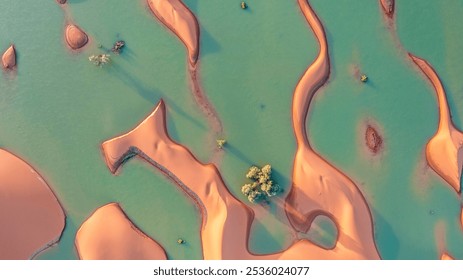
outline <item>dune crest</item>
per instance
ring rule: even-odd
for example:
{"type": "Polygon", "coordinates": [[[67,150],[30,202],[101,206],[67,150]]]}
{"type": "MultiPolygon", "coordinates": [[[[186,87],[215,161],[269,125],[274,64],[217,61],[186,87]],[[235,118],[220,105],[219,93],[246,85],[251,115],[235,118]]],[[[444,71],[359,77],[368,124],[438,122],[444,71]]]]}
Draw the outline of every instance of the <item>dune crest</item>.
{"type": "Polygon", "coordinates": [[[433,86],[438,99],[439,115],[439,123],[437,131],[434,135],[428,142],[426,146],[426,159],[431,168],[452,187],[459,193],[460,191],[460,181],[463,163],[463,152],[462,148],[463,142],[463,133],[455,127],[451,119],[451,114],[448,105],[445,91],[441,82],[436,72],[428,62],[409,53],[410,57],[414,62],[426,76],[433,86]]]}
{"type": "Polygon", "coordinates": [[[312,222],[316,216],[323,214],[333,219],[338,229],[338,239],[333,250],[343,252],[344,258],[355,258],[378,259],[379,255],[374,242],[372,218],[367,204],[359,189],[350,179],[321,157],[310,147],[306,130],[306,119],[310,103],[317,90],[327,81],[330,71],[329,53],[324,28],[317,16],[306,0],[297,0],[302,12],[317,38],[320,48],[319,52],[315,60],[308,68],[301,78],[296,87],[293,94],[292,113],[294,131],[297,143],[297,148],[293,170],[293,186],[287,198],[285,207],[290,222],[298,231],[305,232],[309,229],[312,222]]]}
{"type": "Polygon", "coordinates": [[[89,260],[166,260],[167,258],[164,249],[155,241],[139,230],[129,219],[117,203],[110,203],[99,208],[82,224],[77,233],[75,243],[80,259],[89,260]]]}
{"type": "Polygon", "coordinates": [[[65,214],[60,204],[50,188],[39,174],[29,165],[24,161],[5,150],[0,149],[0,223],[1,227],[0,234],[0,259],[31,259],[40,252],[51,246],[59,240],[65,225],[65,214]]]}
{"type": "Polygon", "coordinates": [[[149,6],[152,13],[182,41],[186,47],[188,52],[189,62],[191,66],[195,65],[197,61],[199,53],[199,25],[197,20],[193,13],[179,0],[147,0],[149,6]]]}
{"type": "Polygon", "coordinates": [[[66,27],[65,32],[65,38],[67,43],[69,47],[75,50],[79,49],[83,47],[87,44],[88,40],[88,37],[86,33],[81,29],[77,26],[72,24],[66,27]]]}
{"type": "Polygon", "coordinates": [[[248,242],[250,227],[254,216],[252,210],[232,195],[225,185],[217,168],[212,164],[202,164],[195,158],[187,148],[172,141],[167,133],[166,126],[164,102],[161,100],[152,113],[144,119],[141,123],[128,133],[104,142],[102,147],[106,162],[111,172],[116,173],[120,166],[134,156],[139,156],[157,168],[169,177],[190,196],[201,210],[202,219],[201,236],[204,260],[215,259],[349,259],[364,258],[364,256],[339,247],[332,250],[327,250],[316,245],[307,240],[300,240],[295,242],[286,250],[274,254],[262,255],[251,254],[248,250],[248,242]]]}
{"type": "Polygon", "coordinates": [[[4,68],[8,68],[10,69],[16,66],[16,53],[14,45],[11,45],[4,53],[2,57],[2,63],[4,68]]]}

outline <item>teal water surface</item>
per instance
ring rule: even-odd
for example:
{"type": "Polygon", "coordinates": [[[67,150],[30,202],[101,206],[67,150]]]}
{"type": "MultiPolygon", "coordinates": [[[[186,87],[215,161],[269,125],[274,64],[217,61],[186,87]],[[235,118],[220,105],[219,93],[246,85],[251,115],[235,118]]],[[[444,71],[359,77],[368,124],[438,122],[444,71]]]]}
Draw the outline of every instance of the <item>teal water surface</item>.
{"type": "MultiPolygon", "coordinates": [[[[133,127],[149,114],[161,97],[166,101],[169,133],[177,141],[187,146],[201,161],[208,161],[216,145],[210,142],[208,123],[193,101],[188,80],[185,49],[181,42],[151,15],[144,1],[68,1],[68,17],[55,1],[0,1],[4,8],[0,10],[0,50],[14,42],[18,53],[18,70],[14,73],[3,72],[0,84],[0,146],[20,156],[37,169],[55,191],[67,214],[66,228],[58,245],[41,254],[38,259],[75,259],[74,239],[77,230],[85,219],[101,205],[118,201],[136,226],[164,246],[170,259],[198,259],[202,257],[199,231],[201,222],[199,212],[188,198],[171,182],[152,166],[136,158],[126,163],[118,176],[112,175],[105,165],[100,148],[101,142],[125,132],[133,127]],[[66,48],[62,35],[66,21],[73,21],[89,34],[91,42],[82,52],[72,52],[66,48]],[[112,64],[99,69],[88,62],[88,56],[102,52],[98,45],[108,48],[118,39],[126,40],[127,47],[120,56],[112,55],[112,64]],[[186,239],[186,247],[176,244],[177,237],[186,239]]],[[[405,49],[430,60],[446,86],[455,123],[460,126],[463,106],[461,74],[463,38],[457,36],[463,26],[456,16],[463,8],[459,1],[398,1],[396,27],[388,26],[381,12],[378,1],[334,1],[310,0],[326,29],[332,65],[330,80],[317,94],[311,106],[307,123],[309,138],[317,151],[356,182],[367,199],[373,214],[377,245],[382,257],[388,259],[435,259],[439,257],[435,233],[435,225],[444,223],[446,230],[447,250],[457,258],[463,258],[461,228],[458,221],[461,206],[460,199],[424,162],[424,146],[435,131],[437,123],[437,106],[433,89],[407,58],[405,49]],[[365,150],[363,136],[366,122],[376,124],[384,139],[384,150],[374,157],[365,150]],[[357,67],[369,76],[369,83],[361,84],[352,70],[357,67]],[[404,48],[395,38],[395,32],[404,48]]],[[[267,1],[247,0],[249,10],[240,10],[239,1],[210,1],[184,0],[185,4],[198,16],[201,30],[200,78],[206,93],[222,121],[227,144],[218,167],[231,192],[244,201],[239,189],[249,165],[271,163],[275,173],[275,179],[285,190],[278,201],[282,201],[289,188],[295,145],[290,114],[293,90],[303,72],[317,55],[318,45],[295,1],[267,1]]],[[[278,202],[264,208],[245,202],[260,213],[252,228],[249,247],[255,253],[269,253],[289,247],[292,232],[283,226],[285,217],[280,214],[278,202]]],[[[321,223],[320,243],[329,244],[333,229],[321,223]]]]}

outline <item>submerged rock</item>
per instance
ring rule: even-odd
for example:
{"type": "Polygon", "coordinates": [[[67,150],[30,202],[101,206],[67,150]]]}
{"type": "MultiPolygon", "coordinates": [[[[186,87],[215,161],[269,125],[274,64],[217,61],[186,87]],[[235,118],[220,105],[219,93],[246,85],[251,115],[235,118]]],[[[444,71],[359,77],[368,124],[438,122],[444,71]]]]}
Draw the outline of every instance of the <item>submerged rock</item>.
{"type": "Polygon", "coordinates": [[[69,47],[76,50],[81,48],[86,45],[88,41],[88,37],[86,33],[76,25],[68,25],[65,31],[65,35],[66,41],[69,47]]]}
{"type": "Polygon", "coordinates": [[[57,0],[55,1],[59,4],[64,4],[68,1],[66,0],[57,0]]]}
{"type": "Polygon", "coordinates": [[[16,66],[16,52],[14,46],[15,45],[11,45],[4,53],[2,57],[2,63],[4,68],[10,68],[10,69],[16,66]]]}

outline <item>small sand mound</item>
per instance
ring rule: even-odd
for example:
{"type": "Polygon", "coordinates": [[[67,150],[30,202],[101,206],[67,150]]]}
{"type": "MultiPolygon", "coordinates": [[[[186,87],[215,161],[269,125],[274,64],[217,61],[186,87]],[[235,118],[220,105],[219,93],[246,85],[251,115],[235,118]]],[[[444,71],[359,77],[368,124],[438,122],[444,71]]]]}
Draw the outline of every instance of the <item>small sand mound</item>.
{"type": "Polygon", "coordinates": [[[382,146],[383,141],[381,136],[379,134],[372,126],[368,125],[365,134],[365,141],[367,146],[370,150],[372,152],[375,154],[378,153],[382,146]]]}
{"type": "Polygon", "coordinates": [[[10,68],[10,69],[16,66],[16,52],[14,46],[15,45],[11,45],[4,53],[2,57],[2,63],[4,68],[10,68]]]}
{"type": "Polygon", "coordinates": [[[77,26],[75,25],[68,25],[66,28],[65,35],[66,41],[69,47],[76,50],[81,48],[86,45],[88,41],[88,37],[86,33],[77,26]]]}

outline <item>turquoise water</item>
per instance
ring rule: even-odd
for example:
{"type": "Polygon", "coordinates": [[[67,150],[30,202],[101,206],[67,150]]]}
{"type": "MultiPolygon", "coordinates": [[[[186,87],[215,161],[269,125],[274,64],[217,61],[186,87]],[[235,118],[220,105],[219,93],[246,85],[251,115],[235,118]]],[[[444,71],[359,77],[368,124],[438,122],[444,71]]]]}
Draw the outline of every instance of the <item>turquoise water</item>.
{"type": "MultiPolygon", "coordinates": [[[[64,11],[53,1],[38,3],[32,0],[16,2],[1,0],[0,50],[14,42],[18,53],[17,74],[3,73],[0,83],[0,146],[19,155],[36,168],[52,187],[66,210],[67,224],[60,244],[39,255],[39,259],[75,259],[76,255],[73,245],[76,231],[84,220],[98,207],[113,201],[119,202],[134,223],[163,246],[171,259],[201,259],[199,232],[200,216],[192,202],[172,183],[151,166],[138,159],[132,160],[123,167],[121,174],[113,176],[106,167],[99,146],[102,141],[121,134],[134,126],[150,112],[161,97],[167,102],[169,132],[175,140],[186,145],[203,161],[209,159],[215,144],[208,141],[209,126],[191,96],[186,70],[185,49],[178,39],[155,20],[142,0],[136,1],[69,1],[70,18],[91,36],[92,41],[82,52],[74,53],[66,48],[63,39],[65,20],[64,11]],[[88,62],[87,57],[101,52],[97,44],[109,48],[116,39],[126,40],[127,48],[121,56],[112,56],[112,65],[99,69],[88,62]],[[187,246],[176,245],[177,238],[186,239],[187,246]]],[[[312,0],[312,4],[327,29],[332,65],[331,81],[317,93],[309,113],[308,132],[315,149],[352,178],[365,195],[374,215],[376,241],[382,257],[388,259],[438,259],[434,230],[437,223],[446,223],[447,250],[457,258],[463,258],[461,251],[463,240],[459,223],[460,199],[434,172],[425,169],[423,150],[427,140],[435,131],[437,123],[437,106],[433,90],[395,42],[384,21],[377,1],[332,1],[312,0]],[[364,152],[362,134],[364,122],[372,122],[382,129],[385,150],[375,158],[364,152]],[[370,77],[368,84],[360,84],[350,71],[353,64],[370,77]]],[[[208,1],[184,0],[185,4],[199,17],[201,28],[201,51],[200,74],[204,89],[222,121],[227,142],[220,169],[229,188],[238,198],[249,165],[270,163],[276,174],[275,180],[288,192],[295,146],[290,115],[293,90],[300,76],[316,55],[317,44],[295,1],[264,1],[248,0],[249,10],[239,9],[239,1],[208,1]]],[[[455,123],[460,126],[463,106],[461,74],[463,38],[457,36],[463,24],[457,20],[463,9],[459,1],[397,1],[397,34],[406,49],[429,60],[437,70],[446,87],[455,123]]],[[[261,212],[252,228],[250,247],[253,252],[265,253],[283,249],[290,243],[290,232],[282,226],[278,207],[275,203],[267,210],[252,206],[261,212]]],[[[329,243],[333,229],[322,223],[323,233],[313,235],[323,243],[329,243]]]]}

